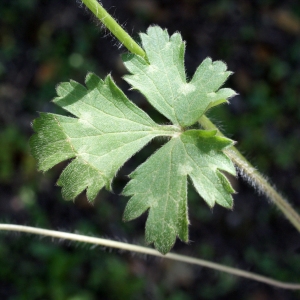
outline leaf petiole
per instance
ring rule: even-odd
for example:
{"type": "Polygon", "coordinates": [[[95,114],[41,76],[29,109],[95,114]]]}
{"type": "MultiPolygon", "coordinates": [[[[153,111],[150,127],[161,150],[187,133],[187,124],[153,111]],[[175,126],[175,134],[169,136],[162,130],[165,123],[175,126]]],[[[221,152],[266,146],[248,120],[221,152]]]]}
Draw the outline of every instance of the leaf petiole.
{"type": "Polygon", "coordinates": [[[138,55],[142,57],[145,57],[146,55],[144,51],[132,38],[116,21],[97,1],[98,0],[82,0],[82,1],[91,11],[107,28],[130,52],[138,55]]]}
{"type": "MultiPolygon", "coordinates": [[[[267,180],[263,175],[259,173],[237,149],[236,147],[232,146],[224,151],[228,157],[232,160],[239,170],[240,175],[251,185],[256,188],[275,204],[281,211],[289,221],[293,224],[296,229],[300,232],[300,217],[299,215],[282,195],[279,194],[276,190],[267,180]]],[[[216,126],[204,115],[199,120],[200,125],[205,129],[210,130],[217,130],[217,135],[224,137],[224,136],[216,126]]]]}

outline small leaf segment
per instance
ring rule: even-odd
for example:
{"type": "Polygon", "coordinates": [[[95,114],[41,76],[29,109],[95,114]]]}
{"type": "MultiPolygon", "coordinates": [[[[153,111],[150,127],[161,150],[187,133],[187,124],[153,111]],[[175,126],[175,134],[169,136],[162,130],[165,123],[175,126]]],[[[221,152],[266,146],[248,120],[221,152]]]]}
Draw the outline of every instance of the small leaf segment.
{"type": "Polygon", "coordinates": [[[160,136],[167,136],[171,139],[141,165],[130,175],[131,179],[124,189],[123,194],[131,197],[124,212],[124,221],[133,220],[149,209],[149,213],[146,225],[146,241],[154,244],[157,250],[164,254],[170,251],[175,242],[177,236],[183,241],[188,242],[187,179],[189,177],[200,196],[212,207],[217,203],[226,208],[231,208],[233,203],[231,195],[234,191],[226,177],[222,171],[235,175],[235,169],[230,159],[224,154],[223,150],[233,145],[233,141],[217,135],[217,131],[189,129],[209,108],[224,102],[236,94],[232,89],[220,88],[230,74],[224,63],[219,61],[213,62],[208,58],[203,61],[196,71],[192,79],[188,82],[184,70],[184,56],[185,44],[177,32],[170,37],[167,32],[156,26],[148,29],[146,34],[141,34],[141,39],[147,58],[130,54],[123,56],[124,63],[131,75],[125,76],[125,80],[131,84],[133,88],[139,90],[156,109],[171,121],[174,125],[158,125],[143,111],[130,101],[109,76],[102,80],[94,74],[87,74],[85,87],[74,81],[62,83],[57,88],[58,97],[54,99],[55,103],[73,115],[69,117],[43,112],[33,123],[33,128],[36,133],[31,137],[30,143],[32,154],[38,161],[39,169],[45,171],[57,164],[68,159],[73,159],[62,173],[58,181],[65,199],[73,199],[85,189],[89,201],[93,201],[100,190],[104,187],[111,191],[111,183],[115,175],[125,162],[154,138],[160,136]]]}

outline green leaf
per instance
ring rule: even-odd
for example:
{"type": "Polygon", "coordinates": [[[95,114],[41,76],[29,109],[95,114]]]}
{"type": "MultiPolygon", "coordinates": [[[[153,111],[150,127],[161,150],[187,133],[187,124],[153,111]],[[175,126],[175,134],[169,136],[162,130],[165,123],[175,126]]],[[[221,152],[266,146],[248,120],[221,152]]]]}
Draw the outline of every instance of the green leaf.
{"type": "Polygon", "coordinates": [[[40,170],[45,171],[62,161],[71,158],[75,158],[62,173],[57,184],[63,187],[62,192],[65,199],[73,199],[81,192],[87,188],[87,196],[90,201],[94,199],[101,188],[105,186],[110,189],[112,179],[121,166],[133,155],[149,142],[153,137],[165,135],[169,136],[180,130],[174,126],[161,126],[155,123],[150,117],[131,102],[115,84],[109,75],[104,82],[94,74],[88,74],[86,81],[87,88],[74,81],[60,84],[57,89],[58,98],[54,99],[55,103],[71,113],[77,118],[41,113],[39,118],[34,121],[33,128],[37,133],[31,138],[30,143],[33,156],[38,160],[40,170]]]}
{"type": "Polygon", "coordinates": [[[184,70],[184,46],[180,34],[176,33],[170,37],[167,32],[158,27],[150,27],[146,34],[141,34],[142,44],[147,55],[147,60],[135,55],[124,55],[124,62],[131,75],[124,77],[132,86],[142,92],[154,107],[171,121],[174,125],[158,125],[143,111],[130,101],[108,75],[103,81],[94,74],[88,74],[85,81],[86,87],[74,81],[62,83],[57,88],[58,97],[54,99],[54,103],[69,112],[71,116],[64,116],[42,112],[32,125],[36,133],[31,137],[30,144],[33,156],[38,160],[39,169],[44,171],[67,159],[71,160],[58,179],[64,198],[73,199],[86,189],[87,197],[91,202],[103,187],[110,190],[113,178],[126,161],[143,147],[152,139],[158,136],[168,136],[170,140],[156,152],[130,175],[131,179],[124,189],[123,194],[131,197],[124,212],[124,220],[132,220],[148,210],[149,214],[146,224],[146,241],[153,244],[162,253],[167,253],[173,245],[177,236],[187,243],[188,237],[187,181],[190,180],[201,197],[212,207],[217,203],[226,208],[231,208],[233,190],[223,171],[235,175],[235,167],[222,150],[234,144],[231,140],[216,135],[216,131],[190,130],[189,126],[197,122],[207,110],[226,101],[236,93],[232,89],[220,88],[230,74],[226,69],[226,65],[219,61],[213,62],[208,58],[198,67],[192,79],[188,82],[184,70]]]}
{"type": "Polygon", "coordinates": [[[213,62],[210,58],[205,59],[196,71],[191,81],[187,82],[184,66],[184,59],[185,43],[183,42],[180,34],[176,33],[169,37],[167,31],[155,26],[148,29],[147,34],[140,34],[143,47],[147,55],[148,61],[137,55],[128,54],[123,57],[125,65],[132,75],[125,76],[125,80],[142,93],[153,106],[174,124],[184,127],[192,125],[199,120],[202,115],[208,108],[224,102],[229,98],[236,94],[233,90],[227,88],[218,90],[224,83],[231,73],[227,71],[226,64],[220,61],[213,62]]]}
{"type": "Polygon", "coordinates": [[[180,135],[179,137],[173,138],[133,172],[130,176],[131,180],[124,189],[123,194],[127,196],[132,196],[127,205],[124,214],[124,220],[131,220],[139,216],[148,209],[150,209],[146,225],[146,239],[148,243],[154,242],[156,248],[162,253],[167,253],[175,242],[177,234],[181,240],[188,242],[187,188],[187,176],[190,177],[197,191],[207,203],[210,207],[214,207],[215,202],[227,208],[232,208],[232,199],[231,195],[234,191],[226,178],[219,170],[222,170],[234,175],[235,169],[228,157],[221,150],[227,147],[231,146],[234,142],[222,137],[216,136],[216,131],[189,130],[180,135]]]}

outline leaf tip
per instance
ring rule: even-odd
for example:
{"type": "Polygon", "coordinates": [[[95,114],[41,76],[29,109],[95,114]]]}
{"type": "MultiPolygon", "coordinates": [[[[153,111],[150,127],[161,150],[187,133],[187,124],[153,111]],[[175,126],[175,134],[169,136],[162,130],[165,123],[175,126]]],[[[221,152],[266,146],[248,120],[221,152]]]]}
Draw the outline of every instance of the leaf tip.
{"type": "Polygon", "coordinates": [[[103,84],[103,80],[94,73],[92,72],[88,72],[85,78],[85,83],[88,89],[91,90],[97,88],[97,86],[103,84]]]}

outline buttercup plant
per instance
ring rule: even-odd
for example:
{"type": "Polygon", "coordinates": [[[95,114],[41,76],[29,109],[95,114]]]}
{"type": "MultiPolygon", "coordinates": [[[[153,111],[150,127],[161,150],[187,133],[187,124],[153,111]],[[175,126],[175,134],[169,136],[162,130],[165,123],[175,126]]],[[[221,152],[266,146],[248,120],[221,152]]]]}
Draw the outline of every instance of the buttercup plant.
{"type": "Polygon", "coordinates": [[[57,89],[58,96],[54,102],[78,118],[42,113],[40,117],[34,121],[33,127],[36,132],[30,142],[33,155],[37,158],[40,170],[45,171],[60,162],[71,158],[75,159],[65,168],[58,181],[58,185],[62,186],[62,192],[65,199],[73,199],[86,188],[88,200],[93,201],[100,189],[105,186],[109,189],[114,176],[126,161],[156,136],[169,136],[170,140],[130,175],[131,180],[124,189],[123,194],[131,197],[125,210],[124,219],[129,220],[136,218],[149,208],[149,213],[146,225],[146,239],[148,243],[153,242],[156,248],[163,254],[168,253],[175,242],[177,234],[182,241],[188,242],[187,187],[187,176],[190,177],[197,191],[211,208],[216,203],[228,208],[232,207],[232,199],[231,195],[234,191],[226,177],[220,170],[235,174],[234,165],[222,150],[234,144],[231,140],[216,135],[217,131],[189,129],[203,114],[208,108],[224,102],[236,92],[227,88],[218,89],[230,74],[222,62],[213,62],[209,59],[204,60],[190,82],[186,81],[184,70],[184,44],[178,32],[170,37],[167,32],[156,26],[148,29],[147,34],[141,34],[142,43],[149,62],[137,55],[123,55],[125,65],[132,75],[126,76],[125,80],[143,93],[151,104],[171,121],[173,125],[158,125],[144,112],[130,102],[109,76],[103,81],[94,74],[88,74],[86,78],[86,88],[75,82],[60,84],[57,89]]]}
{"type": "MultiPolygon", "coordinates": [[[[169,138],[163,146],[130,174],[130,180],[123,190],[123,195],[130,197],[124,213],[124,220],[129,221],[148,211],[146,226],[146,241],[153,244],[161,254],[151,249],[88,237],[13,225],[0,225],[0,229],[22,231],[80,241],[105,245],[160,256],[169,252],[178,236],[183,242],[188,242],[188,226],[187,181],[189,177],[198,193],[211,208],[216,204],[232,209],[233,203],[232,195],[234,191],[225,173],[236,175],[235,165],[242,176],[274,202],[293,225],[300,231],[300,217],[290,205],[238,151],[234,146],[234,141],[227,139],[205,115],[208,110],[227,101],[236,94],[231,88],[221,88],[230,74],[224,63],[206,58],[197,69],[191,80],[187,81],[184,66],[184,57],[185,45],[179,32],[169,36],[168,32],[157,26],[149,27],[146,33],[140,33],[142,48],[127,34],[96,0],[82,0],[93,13],[130,52],[122,56],[123,62],[129,73],[124,78],[133,88],[140,91],[157,111],[171,121],[172,125],[158,125],[146,113],[131,102],[117,86],[109,74],[104,80],[91,73],[87,75],[84,86],[72,80],[59,85],[54,103],[73,115],[69,117],[55,114],[43,113],[33,123],[34,134],[30,141],[32,154],[37,159],[39,170],[46,171],[60,162],[72,159],[60,176],[57,183],[62,187],[63,197],[69,201],[85,190],[89,201],[93,201],[100,190],[104,187],[111,191],[111,183],[115,175],[125,162],[154,138],[160,136],[169,138]]],[[[211,263],[170,253],[164,257],[193,263],[290,289],[300,289],[300,285],[284,283],[258,275],[211,263]]]]}

